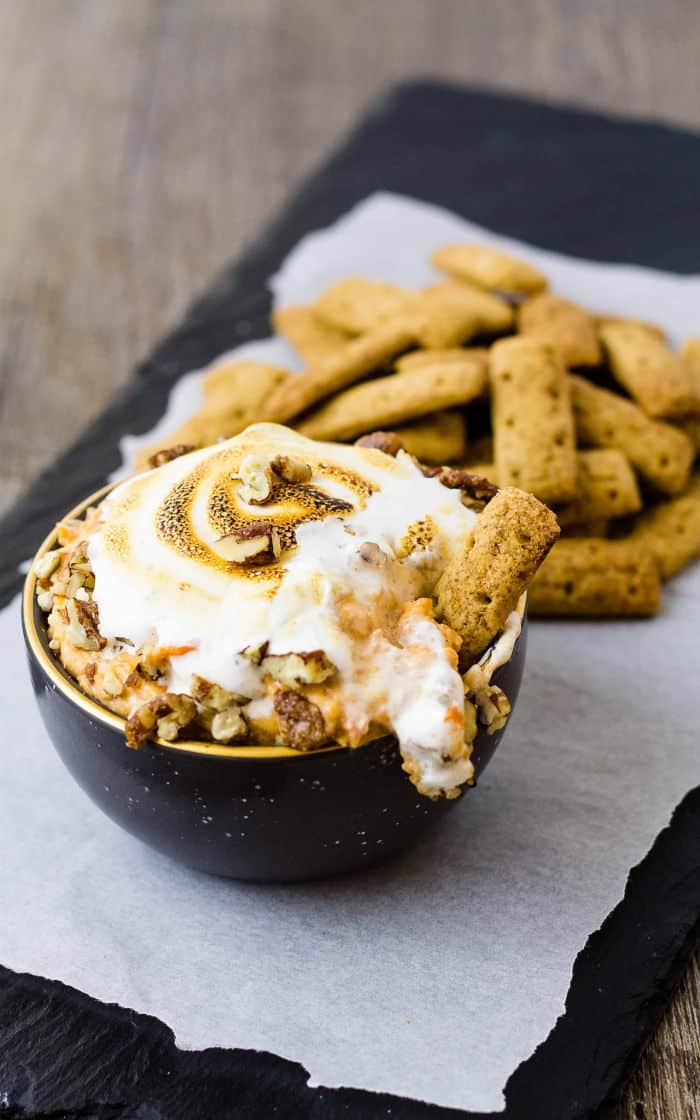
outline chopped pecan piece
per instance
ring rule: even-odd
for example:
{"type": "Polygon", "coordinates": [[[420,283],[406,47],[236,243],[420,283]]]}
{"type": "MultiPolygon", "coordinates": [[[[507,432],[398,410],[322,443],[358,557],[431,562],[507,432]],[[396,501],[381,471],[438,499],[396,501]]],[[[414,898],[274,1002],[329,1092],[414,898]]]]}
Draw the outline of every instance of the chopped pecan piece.
{"type": "Polygon", "coordinates": [[[260,455],[248,454],[242,458],[238,473],[234,478],[238,478],[240,482],[238,492],[244,501],[251,504],[263,504],[268,501],[272,493],[273,483],[272,467],[268,457],[260,455]]]}
{"type": "Polygon", "coordinates": [[[170,711],[170,707],[164,697],[159,697],[138,708],[126,721],[125,732],[127,746],[133,749],[138,749],[148,740],[153,738],[158,718],[167,715],[170,711]]]}
{"type": "Polygon", "coordinates": [[[216,543],[216,550],[219,556],[228,561],[246,567],[270,564],[279,558],[281,551],[280,538],[277,530],[271,523],[263,521],[255,521],[238,530],[219,539],[216,543]]]}
{"type": "Polygon", "coordinates": [[[83,588],[87,591],[93,591],[95,582],[87,551],[87,542],[81,541],[71,555],[69,561],[69,574],[65,592],[68,597],[77,597],[85,599],[86,595],[79,596],[78,592],[83,588]]]}
{"type": "Polygon", "coordinates": [[[367,563],[373,566],[382,566],[386,564],[388,560],[388,556],[384,551],[376,542],[366,541],[360,546],[359,553],[360,557],[367,563]]]}
{"type": "Polygon", "coordinates": [[[436,467],[427,467],[420,464],[422,472],[426,477],[437,477],[442,484],[451,489],[460,489],[467,496],[477,501],[486,503],[497,494],[500,488],[483,476],[477,475],[460,468],[446,466],[436,467]]]}
{"type": "Polygon", "coordinates": [[[196,705],[190,697],[182,694],[167,693],[164,698],[169,710],[160,717],[157,722],[157,733],[159,737],[168,741],[175,741],[182,729],[192,722],[196,715],[196,705]]]}
{"type": "Polygon", "coordinates": [[[309,464],[297,459],[282,455],[279,455],[272,460],[270,465],[274,473],[283,480],[290,483],[305,483],[311,480],[312,474],[312,470],[309,464]]]}
{"type": "Polygon", "coordinates": [[[69,569],[72,573],[77,571],[92,575],[92,571],[88,555],[86,541],[82,541],[76,546],[69,559],[69,569]]]}
{"type": "Polygon", "coordinates": [[[301,751],[310,750],[323,744],[328,738],[323,716],[319,708],[309,700],[294,691],[278,690],[274,697],[274,707],[278,716],[281,741],[292,748],[301,751]]]}
{"type": "Polygon", "coordinates": [[[475,695],[479,713],[480,722],[486,726],[487,734],[491,735],[504,727],[511,710],[511,705],[507,696],[498,686],[491,685],[475,695]]]}
{"type": "Polygon", "coordinates": [[[161,449],[148,457],[148,466],[152,468],[157,468],[181,456],[196,450],[196,445],[192,444],[181,443],[170,447],[161,449]]]}
{"type": "Polygon", "coordinates": [[[404,446],[400,438],[395,432],[387,431],[376,431],[371,433],[364,435],[354,442],[356,446],[378,449],[391,456],[396,456],[400,450],[404,450],[404,446]]]}
{"type": "Polygon", "coordinates": [[[247,646],[241,651],[241,655],[247,659],[252,665],[259,666],[266,655],[269,643],[265,640],[260,646],[247,646]]]}
{"type": "Polygon", "coordinates": [[[216,684],[196,674],[192,674],[191,690],[194,699],[217,712],[221,712],[233,704],[239,705],[248,702],[250,698],[231,692],[216,684]]]}
{"type": "Polygon", "coordinates": [[[182,729],[188,726],[196,716],[196,705],[190,697],[181,694],[167,693],[144,704],[126,720],[126,741],[128,746],[137,749],[142,746],[144,742],[157,736],[168,741],[175,740],[182,729]]]}
{"type": "Polygon", "coordinates": [[[93,602],[86,602],[75,599],[68,599],[66,603],[67,619],[66,637],[74,645],[79,648],[92,651],[99,650],[105,643],[98,631],[98,613],[97,604],[93,602]]]}
{"type": "Polygon", "coordinates": [[[283,685],[291,688],[302,685],[319,684],[326,680],[337,672],[335,665],[328,659],[322,650],[266,656],[262,662],[261,669],[283,685]]]}
{"type": "Polygon", "coordinates": [[[37,579],[44,580],[49,578],[59,565],[63,549],[57,549],[48,551],[34,563],[33,570],[37,579]]]}
{"type": "Polygon", "coordinates": [[[230,706],[216,713],[211,721],[210,732],[213,739],[220,742],[228,742],[245,739],[248,732],[247,722],[238,704],[231,704],[230,706]]]}

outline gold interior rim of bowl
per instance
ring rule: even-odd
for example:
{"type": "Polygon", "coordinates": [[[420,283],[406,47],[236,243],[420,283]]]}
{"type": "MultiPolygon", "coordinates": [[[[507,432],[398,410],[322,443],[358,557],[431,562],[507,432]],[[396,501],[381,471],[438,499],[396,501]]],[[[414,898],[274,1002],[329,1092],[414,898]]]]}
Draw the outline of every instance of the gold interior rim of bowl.
{"type": "MultiPolygon", "coordinates": [[[[82,691],[69,676],[59,660],[51,655],[41,638],[35,622],[35,592],[36,576],[34,570],[36,561],[57,543],[57,530],[55,526],[36,550],[24,583],[22,610],[25,633],[32,653],[57,688],[71,701],[93,718],[125,735],[126,720],[112,712],[82,691]]],[[[337,743],[307,751],[300,751],[276,745],[231,746],[196,740],[167,741],[156,737],[152,742],[163,749],[213,756],[244,759],[303,758],[318,754],[351,749],[337,743]]],[[[97,504],[119,483],[113,482],[99,489],[68,512],[62,520],[80,517],[89,506],[97,504]]],[[[386,738],[386,734],[369,741],[362,747],[386,738]]],[[[522,617],[524,610],[522,598],[517,607],[522,617]]]]}

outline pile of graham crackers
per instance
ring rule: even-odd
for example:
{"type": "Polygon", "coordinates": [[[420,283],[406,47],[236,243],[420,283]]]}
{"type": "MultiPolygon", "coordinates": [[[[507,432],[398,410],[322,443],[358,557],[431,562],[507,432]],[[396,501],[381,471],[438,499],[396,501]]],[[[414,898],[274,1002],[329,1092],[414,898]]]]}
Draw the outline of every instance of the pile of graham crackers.
{"type": "Polygon", "coordinates": [[[283,307],[272,314],[273,329],[289,341],[307,365],[301,374],[246,359],[218,365],[204,378],[202,407],[166,442],[197,447],[233,436],[254,421],[284,422],[310,438],[350,442],[376,430],[396,432],[406,450],[427,464],[456,464],[501,485],[518,487],[535,495],[555,511],[563,531],[528,592],[531,614],[547,616],[650,616],[660,609],[660,585],[700,554],[700,474],[692,471],[700,443],[700,338],[689,339],[678,353],[671,348],[662,329],[654,324],[593,313],[548,291],[547,277],[527,262],[486,246],[457,243],[437,250],[430,260],[446,277],[421,291],[352,276],[332,284],[313,305],[283,307]]]}

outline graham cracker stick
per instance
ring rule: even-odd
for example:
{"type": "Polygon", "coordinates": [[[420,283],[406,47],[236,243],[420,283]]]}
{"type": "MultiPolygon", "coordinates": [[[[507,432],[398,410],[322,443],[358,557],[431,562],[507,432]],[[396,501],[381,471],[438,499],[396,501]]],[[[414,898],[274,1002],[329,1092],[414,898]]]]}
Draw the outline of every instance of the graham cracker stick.
{"type": "Polygon", "coordinates": [[[428,366],[445,365],[455,362],[461,363],[465,356],[476,356],[481,358],[486,362],[489,353],[485,347],[455,347],[451,348],[430,349],[426,348],[414,350],[400,356],[395,363],[395,368],[398,373],[411,369],[428,366]]]}
{"type": "Polygon", "coordinates": [[[392,431],[373,430],[364,434],[354,442],[359,446],[376,448],[395,456],[401,448],[413,455],[423,464],[443,466],[462,457],[466,449],[466,420],[463,414],[457,410],[446,410],[442,412],[430,414],[403,425],[396,425],[392,431]]]}
{"type": "Polygon", "coordinates": [[[296,305],[276,309],[271,316],[271,323],[276,333],[288,341],[307,364],[311,365],[337,352],[351,338],[346,332],[332,327],[318,318],[310,306],[296,305]]]}
{"type": "Polygon", "coordinates": [[[561,526],[578,525],[596,520],[622,516],[636,512],[641,509],[642,501],[634,471],[623,453],[615,449],[596,449],[577,452],[577,498],[556,512],[561,526]]]}
{"type": "Polygon", "coordinates": [[[406,450],[422,462],[430,464],[444,464],[456,461],[463,457],[466,452],[467,440],[466,418],[463,413],[453,408],[429,414],[406,424],[397,426],[395,430],[406,450]]]}
{"type": "Polygon", "coordinates": [[[313,306],[314,314],[323,322],[336,329],[352,334],[363,334],[392,319],[411,308],[416,296],[415,291],[392,284],[360,277],[349,276],[337,281],[326,289],[313,306]]]}
{"type": "Polygon", "coordinates": [[[478,335],[503,333],[511,327],[514,317],[512,309],[505,301],[469,283],[449,280],[430,286],[417,295],[416,303],[408,315],[408,319],[421,346],[431,349],[441,349],[459,347],[478,335]]]}
{"type": "Polygon", "coordinates": [[[536,340],[552,346],[559,352],[565,364],[569,366],[595,366],[601,363],[602,353],[594,320],[584,309],[573,303],[546,292],[536,295],[526,300],[518,310],[518,326],[521,333],[536,340]]]}
{"type": "Polygon", "coordinates": [[[258,419],[275,422],[284,422],[300,414],[321,400],[362,379],[411,346],[416,341],[413,334],[403,323],[391,322],[379,326],[347,343],[335,353],[300,375],[291,377],[270,396],[258,419]]]}
{"type": "Polygon", "coordinates": [[[569,501],[576,495],[577,468],[574,426],[565,366],[557,352],[531,339],[518,337],[497,342],[491,349],[489,368],[490,375],[495,464],[499,479],[505,485],[516,485],[550,504],[569,501]]]}
{"type": "Polygon", "coordinates": [[[146,469],[150,457],[159,450],[179,444],[191,444],[197,447],[207,446],[222,438],[230,438],[258,419],[265,399],[291,376],[288,371],[260,362],[242,359],[219,365],[204,377],[202,385],[203,404],[192,416],[175,430],[139,452],[137,459],[137,469],[146,469]]]}
{"type": "Polygon", "coordinates": [[[661,502],[640,514],[636,521],[632,532],[626,540],[636,543],[640,543],[651,551],[655,558],[663,579],[668,579],[676,574],[689,563],[700,556],[700,476],[696,475],[683,493],[670,501],[661,502]]]}
{"type": "Polygon", "coordinates": [[[528,597],[531,616],[590,617],[648,617],[658,613],[660,602],[660,580],[658,567],[651,551],[638,542],[623,540],[609,540],[568,538],[558,541],[533,580],[528,597]]]}
{"type": "Polygon", "coordinates": [[[596,387],[580,376],[570,375],[571,398],[579,440],[585,446],[609,447],[618,449],[624,453],[645,481],[662,493],[674,494],[683,489],[687,482],[695,452],[692,442],[686,434],[670,424],[649,418],[632,402],[604,389],[596,387]]]}
{"type": "Polygon", "coordinates": [[[437,614],[462,637],[460,663],[465,669],[479,656],[499,632],[559,534],[559,528],[555,515],[531,495],[510,487],[499,491],[485,507],[474,527],[471,547],[450,561],[437,584],[437,614]]]}
{"type": "Polygon", "coordinates": [[[656,418],[681,416],[700,412],[700,395],[694,376],[681,356],[676,354],[662,341],[652,336],[647,328],[630,323],[609,323],[599,330],[613,375],[618,380],[649,416],[656,418]]]}
{"type": "Polygon", "coordinates": [[[296,425],[301,433],[312,438],[336,440],[347,440],[374,429],[391,429],[396,425],[441,409],[463,404],[480,396],[486,391],[487,379],[482,360],[465,357],[463,364],[415,369],[372,380],[342,392],[296,425]]]}
{"type": "Polygon", "coordinates": [[[643,328],[658,340],[665,342],[667,339],[666,333],[661,327],[656,324],[641,320],[634,319],[627,317],[599,313],[594,315],[594,320],[598,330],[610,324],[631,324],[637,327],[643,328]]]}
{"type": "Polygon", "coordinates": [[[236,425],[236,434],[244,428],[255,418],[261,402],[269,392],[283,384],[290,376],[289,371],[269,364],[247,359],[238,359],[217,366],[204,376],[202,390],[205,405],[212,410],[218,409],[226,421],[228,429],[236,425]]]}
{"type": "Polygon", "coordinates": [[[435,267],[486,289],[517,293],[530,293],[544,290],[547,286],[547,280],[543,273],[525,261],[485,245],[469,244],[453,244],[438,249],[431,257],[431,262],[435,267]]]}

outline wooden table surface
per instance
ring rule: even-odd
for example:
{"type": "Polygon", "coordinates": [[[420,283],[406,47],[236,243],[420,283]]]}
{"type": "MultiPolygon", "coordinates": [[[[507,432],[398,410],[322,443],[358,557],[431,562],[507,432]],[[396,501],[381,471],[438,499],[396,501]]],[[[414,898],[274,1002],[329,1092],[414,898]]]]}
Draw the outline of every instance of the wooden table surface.
{"type": "MultiPolygon", "coordinates": [[[[252,239],[288,195],[382,89],[400,77],[435,76],[700,127],[700,4],[695,0],[488,0],[111,0],[0,0],[0,436],[1,440],[0,509],[17,497],[30,479],[97,414],[158,337],[175,322],[192,296],[252,239]]],[[[698,955],[616,1111],[615,1120],[685,1120],[700,1116],[700,959],[698,955]]]]}

